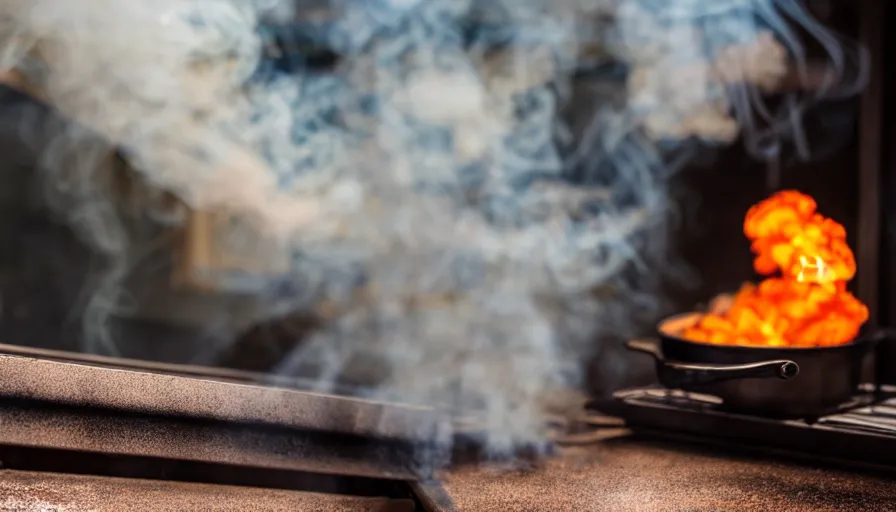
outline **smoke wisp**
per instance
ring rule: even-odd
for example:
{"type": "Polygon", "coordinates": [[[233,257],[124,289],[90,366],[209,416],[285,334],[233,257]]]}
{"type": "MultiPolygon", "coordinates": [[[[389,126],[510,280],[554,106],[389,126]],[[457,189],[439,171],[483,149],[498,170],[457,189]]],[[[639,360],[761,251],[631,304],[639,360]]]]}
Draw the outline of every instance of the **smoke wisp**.
{"type": "Polygon", "coordinates": [[[46,153],[47,182],[58,209],[111,265],[97,280],[84,316],[89,339],[115,346],[106,326],[109,316],[125,314],[131,305],[123,283],[144,252],[104,164],[113,146],[156,195],[142,203],[155,225],[183,225],[191,211],[227,213],[241,222],[227,242],[235,247],[256,244],[260,233],[289,263],[277,275],[210,276],[257,297],[261,304],[257,320],[299,310],[325,311],[329,321],[282,364],[283,373],[313,366],[321,391],[348,375],[366,383],[374,396],[439,405],[460,415],[475,416],[494,454],[543,441],[552,392],[576,383],[599,334],[626,326],[634,314],[621,300],[649,309],[658,301],[638,286],[657,272],[646,263],[649,254],[662,254],[663,232],[671,208],[665,190],[676,152],[707,144],[730,144],[740,136],[755,154],[766,157],[788,138],[800,148],[799,115],[810,103],[857,94],[865,80],[865,54],[813,20],[796,0],[341,0],[315,3],[237,0],[31,0],[0,5],[0,69],[16,68],[41,89],[51,104],[80,125],[60,133],[46,153]],[[774,109],[763,99],[795,71],[800,83],[816,83],[774,109]],[[803,32],[816,40],[826,54],[820,83],[810,70],[803,32]],[[315,69],[301,48],[325,48],[339,58],[330,70],[315,69]],[[174,198],[187,207],[153,208],[174,198]],[[589,101],[570,104],[586,90],[589,101]]]}

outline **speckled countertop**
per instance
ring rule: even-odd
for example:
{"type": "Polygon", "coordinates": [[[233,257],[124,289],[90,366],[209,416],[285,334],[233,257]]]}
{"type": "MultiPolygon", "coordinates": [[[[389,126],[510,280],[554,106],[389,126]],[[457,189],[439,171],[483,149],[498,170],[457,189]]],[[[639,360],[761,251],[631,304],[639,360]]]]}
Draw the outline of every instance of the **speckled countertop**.
{"type": "Polygon", "coordinates": [[[0,470],[0,511],[21,512],[122,512],[126,511],[215,512],[255,511],[264,512],[408,512],[414,509],[413,501],[382,498],[369,498],[246,487],[116,478],[7,470],[0,470]]]}
{"type": "Polygon", "coordinates": [[[539,468],[530,472],[509,473],[483,466],[454,469],[444,477],[444,489],[454,502],[457,510],[465,512],[552,512],[556,511],[595,512],[761,512],[779,511],[796,512],[860,511],[867,512],[896,511],[896,479],[842,470],[825,469],[768,458],[729,455],[684,445],[641,440],[621,431],[593,445],[563,448],[559,456],[548,460],[539,468]]]}
{"type": "MultiPolygon", "coordinates": [[[[489,465],[458,467],[443,476],[441,489],[459,512],[811,512],[855,511],[870,512],[896,511],[896,479],[839,469],[821,468],[748,454],[736,456],[690,446],[649,441],[618,431],[591,445],[562,448],[557,456],[547,460],[534,470],[512,472],[489,465]]],[[[82,511],[157,510],[341,511],[411,511],[414,507],[410,502],[241,487],[124,479],[0,470],[0,510],[31,511],[57,510],[82,511]]]]}

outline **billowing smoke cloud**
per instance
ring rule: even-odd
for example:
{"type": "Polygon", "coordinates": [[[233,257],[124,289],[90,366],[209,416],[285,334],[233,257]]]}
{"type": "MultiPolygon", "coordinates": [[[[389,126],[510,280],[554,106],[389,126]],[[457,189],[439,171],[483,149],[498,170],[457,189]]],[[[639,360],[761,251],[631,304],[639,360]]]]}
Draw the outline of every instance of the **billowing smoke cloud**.
{"type": "Polygon", "coordinates": [[[768,155],[789,138],[800,145],[798,111],[821,98],[856,94],[864,79],[862,55],[813,21],[795,0],[340,0],[315,3],[236,0],[20,0],[0,6],[1,68],[17,67],[64,115],[81,123],[60,133],[46,155],[49,187],[56,206],[112,265],[99,277],[84,317],[89,339],[115,343],[106,329],[108,318],[128,311],[123,282],[144,251],[148,235],[135,234],[133,212],[123,212],[107,153],[115,146],[153,195],[142,202],[154,226],[183,225],[190,209],[230,215],[254,236],[228,240],[237,247],[271,240],[266,257],[284,260],[283,271],[264,276],[204,276],[255,295],[262,305],[255,320],[299,310],[319,311],[328,321],[282,365],[284,373],[312,367],[323,391],[345,376],[364,382],[376,396],[438,405],[479,420],[494,451],[542,440],[550,391],[575,383],[598,334],[623,326],[631,313],[619,299],[637,297],[641,308],[657,302],[636,285],[656,272],[645,265],[646,251],[662,255],[662,233],[670,208],[665,187],[676,151],[702,143],[730,144],[740,135],[755,154],[768,155]],[[827,52],[821,79],[772,110],[761,98],[795,75],[800,84],[811,80],[801,32],[809,33],[827,52]],[[322,48],[339,57],[331,70],[314,70],[306,53],[322,48]],[[79,159],[62,158],[79,146],[79,159]]]}

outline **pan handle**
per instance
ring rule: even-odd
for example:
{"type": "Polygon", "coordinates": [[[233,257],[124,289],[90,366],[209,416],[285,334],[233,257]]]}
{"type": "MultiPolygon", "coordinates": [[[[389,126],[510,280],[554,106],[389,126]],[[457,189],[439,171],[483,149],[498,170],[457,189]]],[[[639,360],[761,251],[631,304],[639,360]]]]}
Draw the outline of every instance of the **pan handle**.
{"type": "Polygon", "coordinates": [[[735,365],[707,364],[698,364],[669,361],[665,360],[659,348],[659,340],[631,340],[626,343],[626,347],[631,350],[651,355],[656,363],[657,374],[661,384],[667,388],[684,389],[697,385],[703,385],[738,379],[755,378],[789,380],[799,374],[799,366],[794,361],[786,360],[773,360],[755,363],[735,365]]]}
{"type": "Polygon", "coordinates": [[[651,356],[656,360],[663,360],[663,356],[659,348],[660,344],[658,339],[633,339],[626,342],[626,348],[633,351],[647,354],[651,356]]]}

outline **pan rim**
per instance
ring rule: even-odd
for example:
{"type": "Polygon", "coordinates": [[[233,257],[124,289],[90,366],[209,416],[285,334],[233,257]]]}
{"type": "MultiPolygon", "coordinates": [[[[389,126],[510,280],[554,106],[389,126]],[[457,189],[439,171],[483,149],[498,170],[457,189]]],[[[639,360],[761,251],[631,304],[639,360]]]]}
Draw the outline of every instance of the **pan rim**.
{"type": "Polygon", "coordinates": [[[828,346],[794,347],[795,346],[778,347],[757,345],[753,346],[741,345],[716,344],[690,340],[677,335],[669,334],[662,329],[663,325],[674,320],[694,315],[701,315],[705,313],[695,311],[689,311],[666,317],[658,322],[656,330],[661,340],[666,339],[701,347],[710,347],[721,350],[750,352],[767,351],[803,353],[817,351],[831,352],[836,351],[845,351],[879,341],[868,335],[858,337],[844,344],[828,346]]]}

